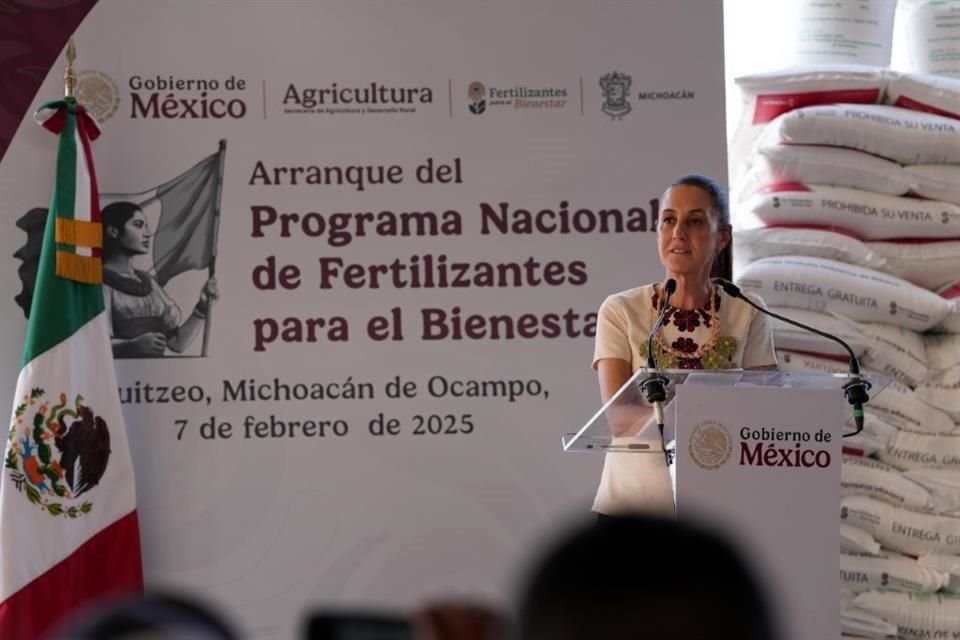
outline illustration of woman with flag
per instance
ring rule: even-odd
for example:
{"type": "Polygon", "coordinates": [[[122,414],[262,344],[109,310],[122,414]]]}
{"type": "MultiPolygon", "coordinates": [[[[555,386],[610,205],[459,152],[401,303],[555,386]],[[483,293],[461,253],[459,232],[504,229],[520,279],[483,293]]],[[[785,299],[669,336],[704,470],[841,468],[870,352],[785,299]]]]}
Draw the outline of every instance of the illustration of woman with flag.
{"type": "Polygon", "coordinates": [[[188,347],[202,328],[211,306],[218,298],[216,279],[212,277],[207,280],[192,311],[184,320],[180,309],[151,273],[134,268],[132,259],[150,251],[152,234],[145,214],[137,205],[127,201],[118,201],[107,206],[102,210],[103,236],[103,284],[113,351],[116,358],[134,358],[163,356],[169,350],[180,354],[188,347]]]}
{"type": "MultiPolygon", "coordinates": [[[[103,287],[114,356],[118,358],[160,357],[172,353],[183,353],[194,341],[198,333],[202,333],[200,356],[207,357],[211,306],[219,298],[215,274],[220,202],[226,144],[222,139],[216,151],[176,177],[154,188],[138,193],[100,193],[103,234],[102,255],[103,287]],[[180,274],[206,269],[208,276],[195,306],[185,319],[178,305],[164,288],[180,274]]],[[[14,255],[23,262],[17,270],[24,288],[14,299],[29,318],[48,209],[35,207],[19,218],[15,224],[27,234],[27,241],[14,255]]]]}

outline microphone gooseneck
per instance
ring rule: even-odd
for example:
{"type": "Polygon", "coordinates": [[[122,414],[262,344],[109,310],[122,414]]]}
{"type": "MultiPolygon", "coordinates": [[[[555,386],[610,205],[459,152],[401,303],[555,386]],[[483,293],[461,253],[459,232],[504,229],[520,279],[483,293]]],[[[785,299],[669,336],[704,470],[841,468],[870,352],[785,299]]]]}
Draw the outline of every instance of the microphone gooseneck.
{"type": "Polygon", "coordinates": [[[756,304],[746,296],[742,292],[738,286],[728,281],[718,278],[713,280],[730,296],[742,300],[764,314],[828,339],[840,344],[847,352],[849,356],[849,372],[853,378],[842,387],[844,395],[853,408],[853,413],[856,430],[842,437],[850,437],[858,434],[863,430],[864,420],[863,404],[869,401],[868,391],[872,385],[862,377],[859,362],[851,347],[845,341],[838,337],[770,311],[756,304]]]}
{"type": "Polygon", "coordinates": [[[661,311],[653,327],[648,336],[647,347],[647,361],[646,365],[649,372],[647,376],[640,384],[640,388],[646,399],[653,407],[654,413],[661,439],[661,444],[668,467],[670,463],[670,454],[666,448],[664,440],[664,423],[663,404],[666,400],[666,385],[670,382],[667,378],[656,371],[658,367],[653,354],[653,339],[662,324],[666,314],[670,307],[669,302],[671,296],[676,290],[676,281],[671,278],[664,283],[664,296],[661,306],[661,311]]]}
{"type": "Polygon", "coordinates": [[[661,303],[661,311],[653,327],[648,336],[647,349],[647,369],[653,369],[657,368],[656,362],[653,353],[653,340],[656,333],[658,331],[669,308],[669,299],[676,290],[676,281],[671,278],[666,281],[664,288],[664,297],[661,303]]]}

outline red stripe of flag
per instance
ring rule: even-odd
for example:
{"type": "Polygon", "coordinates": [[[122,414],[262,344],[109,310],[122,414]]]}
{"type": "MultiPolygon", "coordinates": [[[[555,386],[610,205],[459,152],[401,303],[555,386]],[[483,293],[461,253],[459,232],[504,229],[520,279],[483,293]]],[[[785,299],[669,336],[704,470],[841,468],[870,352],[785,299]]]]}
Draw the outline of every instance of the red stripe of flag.
{"type": "MultiPolygon", "coordinates": [[[[32,581],[0,604],[0,626],[4,631],[4,640],[35,640],[54,627],[78,608],[100,597],[142,590],[143,581],[137,512],[134,510],[87,540],[69,556],[32,581]]],[[[30,549],[9,550],[13,553],[30,553],[30,549]]]]}

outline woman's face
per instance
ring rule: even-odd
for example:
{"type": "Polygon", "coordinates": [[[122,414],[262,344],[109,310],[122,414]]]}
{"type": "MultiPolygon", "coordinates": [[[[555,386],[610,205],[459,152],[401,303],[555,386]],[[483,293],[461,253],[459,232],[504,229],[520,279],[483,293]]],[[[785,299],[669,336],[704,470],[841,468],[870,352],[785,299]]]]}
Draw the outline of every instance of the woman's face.
{"type": "MultiPolygon", "coordinates": [[[[142,211],[137,210],[134,214],[125,224],[122,232],[119,236],[115,238],[118,250],[125,254],[132,255],[146,254],[149,250],[150,246],[150,240],[152,236],[145,216],[142,211]]],[[[115,230],[112,229],[114,235],[117,235],[115,230]]]]}
{"type": "Polygon", "coordinates": [[[664,195],[659,216],[658,239],[660,260],[670,275],[708,278],[715,256],[730,240],[730,228],[719,229],[718,215],[712,208],[709,194],[699,187],[688,185],[679,185],[669,189],[664,195]]]}

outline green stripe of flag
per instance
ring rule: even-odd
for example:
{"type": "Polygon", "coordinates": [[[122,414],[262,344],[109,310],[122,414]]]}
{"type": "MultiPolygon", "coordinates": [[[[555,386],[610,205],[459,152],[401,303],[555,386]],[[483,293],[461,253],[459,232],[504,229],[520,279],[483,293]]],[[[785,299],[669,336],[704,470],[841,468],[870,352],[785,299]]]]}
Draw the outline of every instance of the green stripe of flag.
{"type": "Polygon", "coordinates": [[[75,205],[77,154],[83,151],[77,148],[76,139],[76,124],[75,105],[72,101],[68,103],[65,123],[59,139],[56,168],[56,179],[52,198],[53,206],[56,210],[59,217],[73,219],[75,215],[74,209],[75,205]]]}
{"type": "Polygon", "coordinates": [[[55,272],[55,229],[57,216],[73,218],[76,178],[76,160],[78,151],[75,136],[76,126],[74,104],[71,100],[67,106],[66,121],[58,146],[56,177],[45,229],[37,276],[25,341],[21,366],[25,365],[41,354],[68,338],[90,320],[104,310],[104,305],[101,286],[80,283],[57,276],[55,272]]]}

